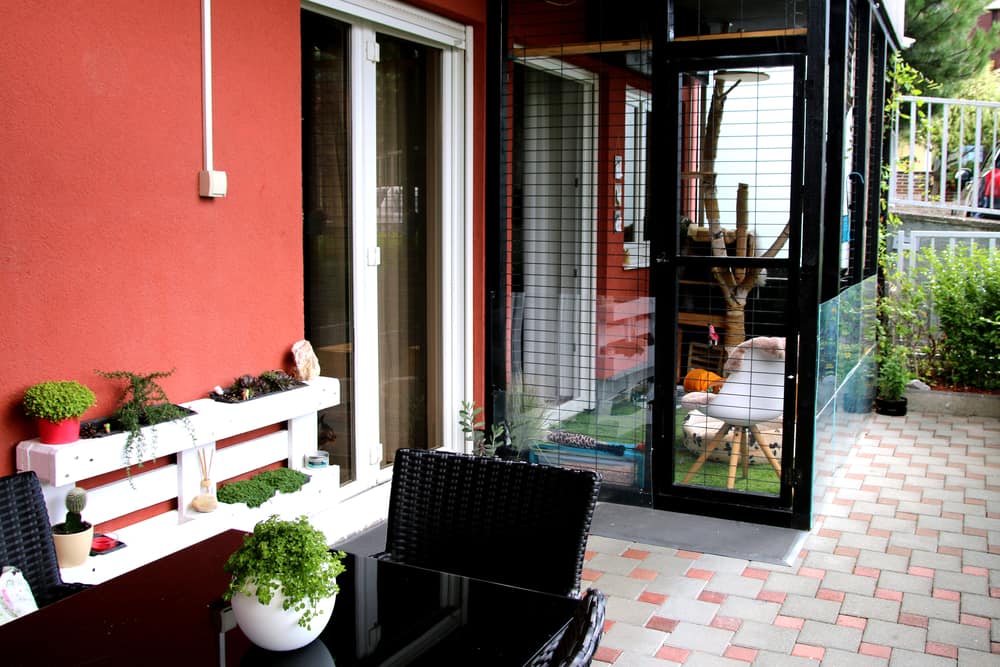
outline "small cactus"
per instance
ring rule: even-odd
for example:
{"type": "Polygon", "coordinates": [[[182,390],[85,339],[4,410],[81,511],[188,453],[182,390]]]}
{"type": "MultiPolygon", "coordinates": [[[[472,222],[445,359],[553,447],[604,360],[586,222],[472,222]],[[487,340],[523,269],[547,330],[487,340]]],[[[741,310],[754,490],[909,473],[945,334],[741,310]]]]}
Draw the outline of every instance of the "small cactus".
{"type": "Polygon", "coordinates": [[[65,501],[67,511],[65,521],[65,530],[69,534],[85,531],[85,526],[82,520],[81,514],[86,504],[86,490],[80,487],[75,487],[67,493],[65,501]]]}

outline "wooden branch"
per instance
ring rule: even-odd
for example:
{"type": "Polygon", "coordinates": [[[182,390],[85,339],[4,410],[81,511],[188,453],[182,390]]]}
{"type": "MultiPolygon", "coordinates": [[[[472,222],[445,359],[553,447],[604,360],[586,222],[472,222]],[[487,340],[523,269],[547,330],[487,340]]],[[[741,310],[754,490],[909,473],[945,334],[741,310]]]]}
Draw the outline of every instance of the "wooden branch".
{"type": "MultiPolygon", "coordinates": [[[[653,46],[649,39],[630,39],[626,40],[614,40],[570,43],[558,45],[527,47],[514,47],[511,52],[512,57],[519,58],[583,55],[618,52],[650,50],[653,46]]],[[[685,36],[674,38],[674,42],[716,41],[723,40],[800,36],[808,34],[806,28],[791,28],[787,29],[779,29],[685,36]]]]}
{"type": "Polygon", "coordinates": [[[561,44],[563,45],[531,47],[516,47],[512,49],[512,56],[516,58],[543,57],[598,54],[605,53],[650,50],[653,43],[648,39],[631,39],[629,40],[616,40],[561,44]]]}
{"type": "MultiPolygon", "coordinates": [[[[745,183],[739,183],[738,186],[736,204],[736,257],[748,257],[748,210],[749,186],[745,183]]],[[[742,283],[746,272],[744,267],[734,268],[734,278],[736,283],[742,283]]]]}
{"type": "Polygon", "coordinates": [[[785,29],[779,29],[726,33],[699,35],[676,37],[671,41],[678,42],[690,42],[724,40],[757,38],[766,37],[782,37],[803,36],[807,34],[807,28],[787,28],[785,29]]]}
{"type": "Polygon", "coordinates": [[[783,248],[789,237],[790,229],[790,222],[785,224],[785,226],[782,232],[778,236],[772,244],[772,246],[761,256],[769,258],[776,256],[779,251],[783,248]]]}

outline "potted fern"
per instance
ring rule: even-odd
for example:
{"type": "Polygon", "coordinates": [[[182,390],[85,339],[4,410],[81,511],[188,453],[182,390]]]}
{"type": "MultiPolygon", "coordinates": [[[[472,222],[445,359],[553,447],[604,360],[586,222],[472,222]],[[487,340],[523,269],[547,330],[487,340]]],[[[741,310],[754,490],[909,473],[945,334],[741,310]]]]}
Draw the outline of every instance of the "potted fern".
{"type": "Polygon", "coordinates": [[[52,526],[52,533],[59,567],[73,567],[81,565],[86,561],[90,553],[93,539],[93,526],[88,522],[82,520],[82,512],[87,502],[86,490],[80,487],[74,487],[66,494],[65,505],[67,510],[65,521],[52,526]]]}
{"type": "Polygon", "coordinates": [[[275,514],[267,519],[257,523],[252,534],[247,536],[242,546],[230,556],[223,568],[232,578],[223,598],[231,601],[237,623],[251,641],[262,648],[277,651],[295,650],[311,642],[322,632],[330,618],[339,589],[335,578],[345,570],[342,560],[346,553],[328,549],[324,534],[310,524],[304,515],[293,521],[282,520],[275,514]]]}
{"type": "Polygon", "coordinates": [[[80,428],[80,416],[96,403],[96,398],[93,392],[86,386],[74,381],[50,381],[33,385],[26,390],[23,397],[23,406],[26,414],[35,419],[38,426],[40,442],[47,444],[63,444],[79,440],[80,428]]]}

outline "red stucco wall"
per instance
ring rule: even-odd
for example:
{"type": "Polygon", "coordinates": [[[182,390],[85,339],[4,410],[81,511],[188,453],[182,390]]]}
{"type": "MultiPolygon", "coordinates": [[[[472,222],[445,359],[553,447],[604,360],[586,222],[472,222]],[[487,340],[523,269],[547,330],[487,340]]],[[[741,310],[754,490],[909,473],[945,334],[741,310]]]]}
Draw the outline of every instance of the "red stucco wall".
{"type": "MultiPolygon", "coordinates": [[[[109,414],[114,403],[113,386],[93,370],[177,370],[162,383],[173,401],[193,400],[238,374],[286,365],[287,348],[303,333],[300,98],[299,2],[213,0],[215,167],[229,173],[229,196],[212,201],[197,197],[197,175],[202,166],[202,124],[200,1],[152,0],[141,3],[107,0],[97,3],[8,2],[2,11],[5,37],[0,43],[0,147],[0,286],[4,315],[0,331],[0,475],[13,473],[16,442],[34,435],[34,428],[21,413],[20,396],[28,385],[49,379],[76,379],[93,387],[100,401],[84,418],[109,414]]],[[[476,159],[476,221],[482,223],[482,157],[476,159]]],[[[483,118],[482,76],[477,75],[476,119],[483,118]]],[[[469,11],[465,3],[441,1],[453,16],[469,11]]],[[[483,39],[477,40],[475,56],[482,72],[483,39]]],[[[476,136],[476,154],[481,157],[484,137],[476,136]]],[[[485,20],[485,2],[472,11],[485,20]]]]}

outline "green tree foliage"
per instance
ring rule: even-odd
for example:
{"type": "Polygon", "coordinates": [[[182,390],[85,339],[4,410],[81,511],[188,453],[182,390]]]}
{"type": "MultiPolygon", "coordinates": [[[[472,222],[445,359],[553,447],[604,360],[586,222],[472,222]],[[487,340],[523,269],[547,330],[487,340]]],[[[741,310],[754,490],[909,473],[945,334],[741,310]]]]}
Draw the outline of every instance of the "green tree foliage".
{"type": "Polygon", "coordinates": [[[906,35],[915,39],[914,44],[907,49],[904,56],[911,65],[929,78],[942,84],[942,92],[947,96],[952,96],[965,80],[975,77],[985,68],[993,51],[1000,47],[1000,25],[994,25],[988,30],[977,29],[976,21],[984,11],[985,3],[981,0],[906,0],[906,35]]]}

